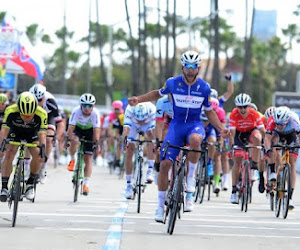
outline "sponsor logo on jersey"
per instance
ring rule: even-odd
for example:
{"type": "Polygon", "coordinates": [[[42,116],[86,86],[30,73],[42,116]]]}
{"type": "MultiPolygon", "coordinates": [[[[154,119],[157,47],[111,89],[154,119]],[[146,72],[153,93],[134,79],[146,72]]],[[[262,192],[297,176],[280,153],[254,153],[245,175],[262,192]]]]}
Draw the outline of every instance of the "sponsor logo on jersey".
{"type": "Polygon", "coordinates": [[[191,108],[196,109],[200,108],[204,100],[204,97],[192,96],[181,95],[177,94],[173,94],[173,97],[175,102],[175,106],[183,108],[191,108]]]}

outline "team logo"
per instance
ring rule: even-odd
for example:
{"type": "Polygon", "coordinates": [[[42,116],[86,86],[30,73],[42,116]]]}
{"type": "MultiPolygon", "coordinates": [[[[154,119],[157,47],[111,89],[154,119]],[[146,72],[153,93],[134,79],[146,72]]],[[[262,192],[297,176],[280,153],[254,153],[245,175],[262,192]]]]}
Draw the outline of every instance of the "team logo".
{"type": "Polygon", "coordinates": [[[197,89],[196,90],[198,91],[200,87],[200,83],[198,86],[197,84],[197,89]]]}

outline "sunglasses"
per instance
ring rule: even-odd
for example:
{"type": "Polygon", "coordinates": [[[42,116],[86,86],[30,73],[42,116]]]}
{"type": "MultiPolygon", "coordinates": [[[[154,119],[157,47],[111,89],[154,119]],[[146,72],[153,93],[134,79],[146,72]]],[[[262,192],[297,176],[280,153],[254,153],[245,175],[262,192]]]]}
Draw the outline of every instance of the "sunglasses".
{"type": "Polygon", "coordinates": [[[186,63],[185,65],[184,63],[184,67],[187,69],[191,69],[189,68],[196,69],[197,69],[198,65],[199,64],[192,64],[186,63]]]}
{"type": "Polygon", "coordinates": [[[82,107],[85,108],[92,108],[93,105],[91,104],[82,104],[82,107]]]}
{"type": "Polygon", "coordinates": [[[249,106],[247,105],[245,106],[238,106],[238,109],[245,109],[249,106]]]}
{"type": "Polygon", "coordinates": [[[121,110],[119,108],[115,108],[117,109],[114,109],[114,111],[118,111],[117,112],[121,110]]]}
{"type": "Polygon", "coordinates": [[[281,122],[275,123],[277,126],[284,126],[288,123],[281,122]]]}

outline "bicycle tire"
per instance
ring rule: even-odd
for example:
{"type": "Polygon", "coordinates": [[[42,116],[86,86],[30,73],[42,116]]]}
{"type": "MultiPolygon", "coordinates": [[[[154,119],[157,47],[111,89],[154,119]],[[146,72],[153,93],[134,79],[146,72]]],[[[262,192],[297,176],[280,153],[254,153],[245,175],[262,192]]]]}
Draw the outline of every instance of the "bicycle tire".
{"type": "Polygon", "coordinates": [[[182,201],[182,192],[183,186],[184,170],[182,166],[178,171],[178,174],[175,181],[174,186],[174,194],[172,198],[172,205],[169,218],[168,228],[168,232],[171,236],[172,235],[174,230],[177,217],[178,213],[179,214],[182,201]]]}
{"type": "Polygon", "coordinates": [[[291,191],[291,168],[289,163],[285,164],[283,176],[283,191],[282,208],[282,215],[284,219],[286,219],[288,214],[289,208],[289,203],[291,191]]]}
{"type": "Polygon", "coordinates": [[[276,186],[275,203],[275,216],[278,217],[279,217],[281,208],[281,200],[280,196],[282,191],[281,188],[281,182],[282,182],[281,178],[282,178],[280,173],[276,181],[276,186]]]}
{"type": "Polygon", "coordinates": [[[81,166],[80,167],[81,163],[81,156],[82,158],[81,154],[78,154],[78,156],[75,169],[74,182],[74,194],[73,201],[76,202],[77,202],[78,198],[79,188],[79,177],[81,166]]]}
{"type": "MultiPolygon", "coordinates": [[[[205,168],[204,164],[203,162],[200,166],[198,182],[198,189],[197,187],[198,191],[198,195],[197,195],[199,198],[199,203],[202,203],[204,198],[205,189],[206,183],[206,173],[207,175],[206,166],[205,168]]],[[[197,201],[196,199],[195,203],[197,201]]]]}
{"type": "Polygon", "coordinates": [[[141,201],[142,185],[142,168],[143,160],[141,159],[138,160],[139,164],[139,165],[137,177],[138,177],[137,182],[137,212],[140,213],[141,201]]]}
{"type": "Polygon", "coordinates": [[[196,177],[196,183],[194,195],[194,202],[197,202],[199,194],[199,190],[200,176],[200,172],[201,164],[202,163],[198,162],[197,167],[196,174],[197,172],[196,177]]]}
{"type": "Polygon", "coordinates": [[[208,176],[207,178],[208,188],[207,187],[208,193],[208,202],[210,199],[210,197],[212,185],[212,179],[213,177],[212,176],[208,176]]]}
{"type": "Polygon", "coordinates": [[[244,211],[245,205],[245,194],[246,190],[245,179],[245,166],[242,167],[241,180],[240,192],[241,202],[241,211],[244,211]]]}
{"type": "Polygon", "coordinates": [[[248,162],[246,162],[245,167],[245,196],[244,195],[245,203],[245,210],[243,211],[247,212],[248,210],[248,206],[250,199],[251,186],[250,181],[251,183],[250,176],[250,163],[248,162]]]}
{"type": "Polygon", "coordinates": [[[12,223],[12,227],[15,227],[17,216],[18,209],[18,205],[21,195],[21,180],[22,170],[24,166],[24,161],[21,159],[20,159],[16,168],[13,185],[11,192],[11,199],[13,199],[13,206],[12,223]]]}

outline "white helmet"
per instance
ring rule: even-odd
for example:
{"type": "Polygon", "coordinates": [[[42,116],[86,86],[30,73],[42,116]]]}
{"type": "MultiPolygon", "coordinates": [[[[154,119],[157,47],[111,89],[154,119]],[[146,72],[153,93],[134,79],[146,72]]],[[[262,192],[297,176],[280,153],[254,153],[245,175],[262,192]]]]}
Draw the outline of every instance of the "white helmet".
{"type": "Polygon", "coordinates": [[[211,96],[213,98],[218,98],[218,93],[216,89],[211,89],[210,97],[211,96]]]}
{"type": "Polygon", "coordinates": [[[257,104],[251,103],[248,105],[255,110],[258,111],[258,109],[256,105],[257,104]]]}
{"type": "Polygon", "coordinates": [[[181,57],[181,62],[182,66],[185,66],[185,64],[200,64],[201,58],[200,59],[200,54],[194,51],[187,51],[183,53],[181,57]]]}
{"type": "Polygon", "coordinates": [[[89,93],[85,93],[81,95],[80,100],[80,104],[90,104],[94,105],[96,102],[95,96],[89,93]]]}
{"type": "Polygon", "coordinates": [[[148,117],[149,113],[147,106],[146,107],[145,103],[141,103],[137,104],[134,108],[133,114],[134,114],[135,119],[139,121],[143,121],[148,117]]]}
{"type": "Polygon", "coordinates": [[[45,95],[46,91],[46,87],[43,85],[38,83],[34,85],[29,89],[29,93],[30,92],[36,96],[37,100],[41,100],[45,95]]]}
{"type": "Polygon", "coordinates": [[[274,113],[274,120],[276,124],[285,124],[289,121],[290,115],[290,109],[288,107],[284,106],[276,108],[275,112],[274,113]]]}
{"type": "Polygon", "coordinates": [[[275,110],[276,112],[276,107],[272,106],[269,106],[271,107],[267,108],[264,114],[267,120],[268,120],[270,116],[274,116],[275,110]]]}
{"type": "Polygon", "coordinates": [[[245,106],[250,105],[251,101],[251,99],[249,95],[244,93],[240,93],[242,94],[237,95],[235,99],[235,105],[238,106],[245,106]]]}

